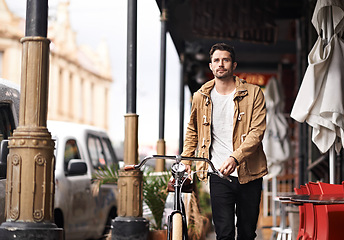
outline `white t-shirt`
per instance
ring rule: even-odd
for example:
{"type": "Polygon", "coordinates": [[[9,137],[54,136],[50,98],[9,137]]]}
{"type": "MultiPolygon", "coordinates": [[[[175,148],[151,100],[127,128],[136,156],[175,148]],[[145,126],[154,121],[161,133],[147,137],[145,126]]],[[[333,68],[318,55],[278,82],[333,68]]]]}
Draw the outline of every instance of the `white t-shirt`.
{"type": "MultiPolygon", "coordinates": [[[[234,107],[234,96],[235,90],[231,93],[227,95],[222,95],[217,92],[215,86],[211,91],[210,95],[212,100],[212,144],[210,148],[211,159],[216,169],[219,169],[224,161],[233,153],[233,129],[234,107]]],[[[230,176],[237,176],[237,169],[230,176]]]]}

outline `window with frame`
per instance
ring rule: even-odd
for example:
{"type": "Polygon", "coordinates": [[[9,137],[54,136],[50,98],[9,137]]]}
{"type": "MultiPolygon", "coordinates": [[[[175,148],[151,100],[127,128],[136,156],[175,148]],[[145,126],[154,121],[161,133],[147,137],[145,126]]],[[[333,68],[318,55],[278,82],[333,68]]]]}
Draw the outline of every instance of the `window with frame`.
{"type": "Polygon", "coordinates": [[[95,169],[104,168],[106,165],[106,158],[104,149],[101,142],[101,139],[98,137],[90,134],[88,137],[87,142],[89,155],[93,166],[95,169]]]}
{"type": "Polygon", "coordinates": [[[64,158],[64,171],[67,172],[69,161],[72,159],[81,159],[81,157],[79,149],[77,143],[75,139],[69,139],[66,143],[65,147],[64,158]]]}
{"type": "Polygon", "coordinates": [[[109,165],[118,164],[118,161],[112,146],[111,141],[107,138],[102,138],[102,143],[104,148],[104,152],[106,159],[106,161],[109,165]]]}

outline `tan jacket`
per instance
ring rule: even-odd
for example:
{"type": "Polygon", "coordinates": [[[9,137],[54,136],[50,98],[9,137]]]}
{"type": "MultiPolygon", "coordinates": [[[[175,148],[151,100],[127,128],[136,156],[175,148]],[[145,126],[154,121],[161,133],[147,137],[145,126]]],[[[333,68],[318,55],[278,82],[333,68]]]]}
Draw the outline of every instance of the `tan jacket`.
{"type": "MultiPolygon", "coordinates": [[[[258,86],[246,83],[244,80],[235,77],[236,85],[236,91],[234,97],[235,104],[233,126],[233,152],[232,156],[238,160],[239,164],[237,168],[239,181],[242,184],[262,177],[268,173],[267,166],[266,157],[263,151],[262,141],[266,125],[266,112],[264,96],[262,90],[258,86]]],[[[210,97],[210,92],[216,83],[214,79],[204,84],[195,94],[193,98],[190,119],[187,129],[182,156],[193,157],[196,152],[198,157],[202,157],[209,158],[209,151],[211,143],[211,127],[212,105],[210,97]]],[[[207,177],[207,172],[202,170],[208,170],[208,164],[204,162],[197,162],[196,168],[198,176],[201,180],[205,181],[207,177]]],[[[183,161],[187,164],[191,164],[191,162],[183,161]]]]}

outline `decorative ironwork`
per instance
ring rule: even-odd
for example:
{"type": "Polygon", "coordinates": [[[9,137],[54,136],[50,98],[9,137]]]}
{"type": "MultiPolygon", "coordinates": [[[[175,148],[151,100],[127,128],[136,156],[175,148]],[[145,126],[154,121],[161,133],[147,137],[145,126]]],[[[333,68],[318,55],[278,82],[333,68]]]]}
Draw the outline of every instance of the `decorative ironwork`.
{"type": "Polygon", "coordinates": [[[45,164],[46,163],[46,159],[43,155],[39,153],[39,154],[36,155],[34,159],[36,160],[34,161],[38,164],[37,165],[41,166],[45,164]]]}
{"type": "Polygon", "coordinates": [[[20,187],[21,189],[21,179],[20,179],[22,164],[22,157],[18,154],[10,154],[8,158],[12,164],[9,167],[9,173],[7,181],[7,194],[6,192],[7,201],[9,204],[7,207],[8,214],[7,219],[8,217],[10,221],[15,221],[19,218],[20,206],[20,201],[19,201],[21,194],[20,187]]]}
{"type": "Polygon", "coordinates": [[[43,211],[41,210],[35,210],[33,214],[33,217],[36,222],[41,222],[43,220],[44,216],[43,211]]]}

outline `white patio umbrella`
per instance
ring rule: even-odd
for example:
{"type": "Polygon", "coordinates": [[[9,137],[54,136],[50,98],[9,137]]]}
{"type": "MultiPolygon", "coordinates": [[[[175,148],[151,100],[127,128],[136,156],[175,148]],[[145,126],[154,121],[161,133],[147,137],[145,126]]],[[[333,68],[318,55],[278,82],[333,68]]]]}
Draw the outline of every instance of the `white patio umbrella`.
{"type": "Polygon", "coordinates": [[[315,9],[312,19],[312,23],[317,31],[319,36],[314,46],[308,56],[309,65],[304,76],[302,83],[291,113],[291,117],[300,122],[306,121],[309,125],[313,127],[312,134],[312,140],[321,152],[324,153],[330,149],[330,183],[334,183],[334,161],[335,155],[334,148],[338,153],[344,145],[344,109],[343,105],[344,99],[344,42],[341,36],[344,31],[344,0],[318,0],[315,9]]]}
{"type": "Polygon", "coordinates": [[[269,80],[264,92],[266,102],[267,116],[267,124],[265,134],[262,142],[267,159],[269,169],[269,173],[266,178],[271,178],[276,176],[281,173],[282,167],[282,163],[290,158],[291,154],[291,150],[290,143],[288,136],[288,124],[286,119],[282,111],[283,102],[280,93],[280,89],[279,84],[276,78],[272,76],[269,80]]]}
{"type": "Polygon", "coordinates": [[[267,159],[269,174],[264,177],[264,191],[263,206],[264,212],[262,213],[266,216],[268,215],[269,201],[269,192],[272,192],[270,203],[272,208],[273,224],[275,227],[277,223],[277,215],[276,213],[277,203],[275,199],[277,195],[277,176],[282,172],[282,163],[290,158],[291,154],[291,149],[288,134],[288,123],[282,111],[283,107],[283,101],[281,96],[279,83],[275,77],[271,77],[264,91],[267,113],[267,121],[265,134],[262,143],[267,159]],[[268,183],[271,178],[271,189],[268,183]]]}

